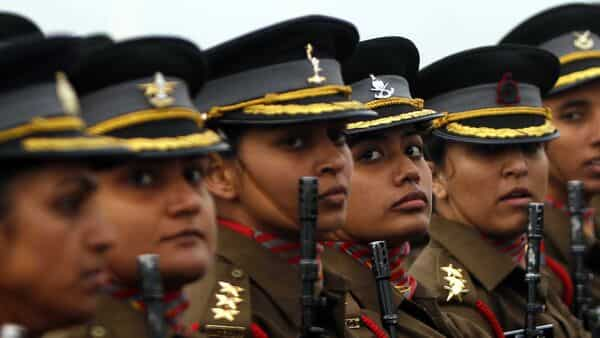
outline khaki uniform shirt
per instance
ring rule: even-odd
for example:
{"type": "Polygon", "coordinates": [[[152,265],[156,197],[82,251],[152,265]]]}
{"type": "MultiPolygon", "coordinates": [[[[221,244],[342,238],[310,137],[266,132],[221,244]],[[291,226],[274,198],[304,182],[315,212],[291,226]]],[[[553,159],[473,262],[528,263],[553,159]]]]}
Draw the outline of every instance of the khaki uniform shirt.
{"type": "MultiPolygon", "coordinates": [[[[569,271],[571,267],[569,263],[571,261],[570,244],[570,233],[571,225],[570,220],[567,214],[561,210],[552,207],[547,204],[544,210],[544,231],[545,253],[559,262],[569,271]]],[[[600,269],[588,266],[585,266],[595,275],[589,286],[593,305],[597,306],[600,305],[600,269]]],[[[600,242],[595,239],[586,238],[587,250],[586,255],[592,255],[596,257],[600,257],[600,242]]],[[[599,223],[596,219],[595,224],[599,223]]]]}
{"type": "MultiPolygon", "coordinates": [[[[43,338],[139,338],[150,337],[146,325],[146,318],[144,313],[135,309],[129,303],[107,296],[101,296],[99,300],[98,307],[94,318],[88,324],[74,327],[67,329],[50,332],[44,335],[43,338]]],[[[193,333],[191,338],[201,337],[200,333],[193,333]]],[[[167,337],[178,337],[173,332],[169,332],[167,337]]]]}
{"type": "MultiPolygon", "coordinates": [[[[456,314],[471,319],[482,328],[493,334],[492,329],[488,321],[476,307],[476,302],[481,301],[489,307],[505,331],[523,328],[526,309],[527,286],[524,280],[524,270],[513,262],[511,257],[502,253],[494,246],[481,238],[481,236],[475,229],[434,216],[430,228],[431,241],[413,265],[410,272],[417,280],[431,290],[437,298],[443,311],[456,314]],[[463,286],[458,283],[451,284],[448,278],[451,269],[461,269],[463,286]],[[448,288],[453,286],[455,291],[462,291],[459,296],[455,296],[448,300],[449,292],[448,288]]],[[[590,337],[571,313],[560,297],[560,291],[556,286],[560,283],[549,280],[554,277],[544,266],[538,292],[539,303],[545,304],[546,310],[537,316],[537,325],[554,324],[554,337],[590,337]],[[551,282],[554,287],[549,287],[551,282]]]]}
{"type": "MultiPolygon", "coordinates": [[[[466,320],[452,314],[447,315],[441,312],[435,298],[431,296],[425,288],[419,285],[411,301],[407,300],[399,293],[394,291],[392,301],[397,311],[399,320],[398,329],[398,337],[464,337],[483,338],[489,336],[477,326],[466,320]]],[[[375,311],[379,311],[379,304],[375,280],[370,270],[348,255],[327,247],[322,256],[323,262],[328,267],[348,280],[350,289],[353,296],[362,307],[375,311]]]]}
{"type": "MultiPolygon", "coordinates": [[[[220,227],[217,260],[214,269],[201,281],[187,287],[186,291],[190,297],[192,306],[185,314],[186,321],[198,321],[210,338],[228,335],[239,337],[252,337],[248,328],[253,324],[257,324],[271,337],[297,337],[301,326],[301,283],[299,269],[291,265],[253,240],[224,227],[220,227]],[[215,313],[225,306],[219,304],[224,294],[222,284],[238,287],[240,302],[236,304],[236,314],[228,318],[216,318],[215,313]]],[[[316,315],[316,325],[326,329],[326,337],[376,337],[360,320],[360,315],[366,315],[381,327],[380,317],[378,313],[361,307],[348,291],[347,281],[324,267],[324,285],[320,295],[327,297],[327,306],[316,315]]]]}

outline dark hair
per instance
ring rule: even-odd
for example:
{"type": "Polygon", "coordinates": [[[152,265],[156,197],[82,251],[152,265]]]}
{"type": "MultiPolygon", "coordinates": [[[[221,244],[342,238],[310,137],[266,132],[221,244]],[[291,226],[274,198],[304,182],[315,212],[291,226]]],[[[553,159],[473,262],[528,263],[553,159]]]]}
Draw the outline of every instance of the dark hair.
{"type": "Polygon", "coordinates": [[[15,177],[25,172],[41,166],[41,162],[33,160],[14,160],[16,161],[6,160],[8,166],[4,167],[0,169],[0,219],[6,216],[11,207],[11,203],[9,189],[11,183],[15,177]]]}
{"type": "Polygon", "coordinates": [[[425,153],[427,160],[431,161],[437,166],[441,166],[443,163],[446,150],[447,141],[430,133],[424,140],[425,146],[425,153]]]}

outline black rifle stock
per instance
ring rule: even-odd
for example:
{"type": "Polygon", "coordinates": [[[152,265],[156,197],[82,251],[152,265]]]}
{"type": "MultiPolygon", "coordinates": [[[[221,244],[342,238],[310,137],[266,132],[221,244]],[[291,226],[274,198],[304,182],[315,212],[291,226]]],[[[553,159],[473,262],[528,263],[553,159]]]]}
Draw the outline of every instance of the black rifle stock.
{"type": "Polygon", "coordinates": [[[586,248],[583,230],[584,222],[583,218],[584,212],[583,182],[579,181],[569,181],[567,185],[568,197],[568,209],[570,216],[571,227],[570,236],[571,266],[571,274],[575,288],[575,292],[572,310],[576,317],[585,323],[590,300],[588,292],[589,284],[589,277],[584,265],[584,256],[586,248]]]}
{"type": "Polygon", "coordinates": [[[385,241],[374,241],[369,243],[372,256],[372,269],[376,282],[379,303],[382,321],[384,328],[388,331],[390,338],[397,338],[397,331],[398,317],[395,311],[392,299],[392,291],[390,281],[391,274],[389,262],[389,256],[387,246],[385,241]]]}
{"type": "Polygon", "coordinates": [[[159,256],[155,254],[144,254],[138,256],[138,270],[140,278],[142,294],[142,298],[147,307],[146,318],[146,324],[150,338],[166,338],[167,334],[167,326],[164,317],[164,310],[163,297],[164,295],[159,267],[159,256]]]}
{"type": "Polygon", "coordinates": [[[301,324],[301,337],[305,338],[314,337],[319,337],[324,331],[323,329],[314,325],[315,317],[315,309],[318,305],[318,301],[315,295],[315,284],[318,280],[318,268],[316,242],[317,216],[318,214],[318,179],[315,177],[302,177],[299,181],[299,214],[301,229],[300,233],[301,247],[301,255],[300,266],[302,286],[301,305],[302,309],[301,324]]]}
{"type": "Polygon", "coordinates": [[[7,323],[0,325],[0,338],[24,338],[27,336],[27,332],[25,328],[16,324],[7,323]]]}

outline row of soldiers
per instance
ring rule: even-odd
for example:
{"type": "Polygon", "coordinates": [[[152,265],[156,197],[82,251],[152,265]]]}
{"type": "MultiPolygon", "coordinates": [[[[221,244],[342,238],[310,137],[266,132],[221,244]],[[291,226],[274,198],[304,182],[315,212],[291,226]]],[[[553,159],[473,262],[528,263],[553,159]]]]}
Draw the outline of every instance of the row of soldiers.
{"type": "Polygon", "coordinates": [[[570,4],[540,12],[513,29],[498,44],[467,50],[444,58],[419,71],[418,48],[405,37],[383,37],[359,42],[358,29],[346,21],[324,16],[306,16],[265,27],[203,51],[185,39],[161,36],[114,41],[107,36],[47,36],[28,18],[8,13],[0,15],[0,158],[0,320],[2,337],[411,337],[593,337],[600,305],[599,246],[592,201],[600,186],[600,5],[570,4]]]}

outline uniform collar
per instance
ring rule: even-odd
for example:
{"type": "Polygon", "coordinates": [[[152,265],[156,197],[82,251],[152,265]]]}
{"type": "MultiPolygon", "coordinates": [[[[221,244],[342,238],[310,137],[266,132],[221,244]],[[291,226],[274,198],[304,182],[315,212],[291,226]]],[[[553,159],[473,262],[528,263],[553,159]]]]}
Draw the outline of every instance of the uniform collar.
{"type": "Polygon", "coordinates": [[[481,283],[487,291],[492,291],[510,274],[518,267],[510,256],[502,253],[488,241],[484,240],[478,231],[465,225],[445,219],[434,214],[429,230],[430,237],[441,245],[465,267],[471,275],[481,283]]]}

